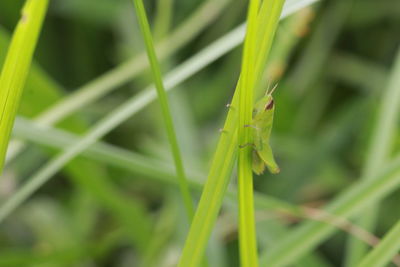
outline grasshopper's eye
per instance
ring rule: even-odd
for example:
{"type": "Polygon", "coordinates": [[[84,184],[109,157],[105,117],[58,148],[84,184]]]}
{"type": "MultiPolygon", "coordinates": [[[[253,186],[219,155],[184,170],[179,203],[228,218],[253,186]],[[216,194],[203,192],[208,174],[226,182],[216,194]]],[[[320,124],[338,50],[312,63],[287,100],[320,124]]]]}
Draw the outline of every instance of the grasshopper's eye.
{"type": "Polygon", "coordinates": [[[265,111],[268,110],[272,109],[274,105],[274,101],[272,98],[265,107],[265,111]]]}

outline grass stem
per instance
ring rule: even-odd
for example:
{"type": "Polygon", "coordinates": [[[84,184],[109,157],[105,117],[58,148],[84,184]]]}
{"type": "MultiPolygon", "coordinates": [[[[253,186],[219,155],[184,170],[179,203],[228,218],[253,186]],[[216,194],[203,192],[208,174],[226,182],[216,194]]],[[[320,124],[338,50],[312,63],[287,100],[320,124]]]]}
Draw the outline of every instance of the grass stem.
{"type": "Polygon", "coordinates": [[[239,218],[239,246],[241,266],[258,266],[257,245],[256,232],[254,218],[253,188],[252,155],[252,147],[245,144],[253,144],[252,129],[244,125],[252,125],[253,97],[253,93],[255,85],[254,73],[252,67],[255,63],[255,57],[257,26],[257,21],[259,6],[259,0],[251,0],[249,5],[247,30],[244,46],[241,75],[239,83],[241,83],[239,94],[239,102],[238,142],[240,147],[238,158],[238,184],[239,218]]]}

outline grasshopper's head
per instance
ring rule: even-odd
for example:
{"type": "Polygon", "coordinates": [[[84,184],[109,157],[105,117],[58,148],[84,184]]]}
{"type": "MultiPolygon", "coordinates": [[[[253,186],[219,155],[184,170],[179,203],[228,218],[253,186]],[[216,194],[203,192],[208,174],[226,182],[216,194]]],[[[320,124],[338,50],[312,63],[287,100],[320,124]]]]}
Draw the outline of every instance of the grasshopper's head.
{"type": "Polygon", "coordinates": [[[267,90],[265,95],[257,102],[255,106],[255,110],[257,110],[257,112],[261,112],[266,113],[264,112],[273,113],[274,111],[274,100],[272,94],[276,88],[277,86],[276,84],[271,90],[267,90]]]}
{"type": "Polygon", "coordinates": [[[264,97],[266,97],[264,109],[264,111],[273,110],[274,110],[274,101],[272,95],[268,95],[264,97]]]}

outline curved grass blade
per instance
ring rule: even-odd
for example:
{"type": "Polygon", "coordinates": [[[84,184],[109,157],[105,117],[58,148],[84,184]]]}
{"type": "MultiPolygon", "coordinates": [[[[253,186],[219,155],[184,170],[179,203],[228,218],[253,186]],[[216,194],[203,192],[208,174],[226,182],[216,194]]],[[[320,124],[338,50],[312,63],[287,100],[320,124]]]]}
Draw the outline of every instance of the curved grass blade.
{"type": "MultiPolygon", "coordinates": [[[[391,260],[400,250],[400,221],[398,221],[394,227],[387,233],[377,247],[372,250],[357,266],[362,267],[380,267],[387,266],[391,260]]],[[[396,262],[397,266],[399,266],[400,262],[396,262]]]]}
{"type": "Polygon", "coordinates": [[[0,166],[0,175],[3,168],[6,153],[12,128],[19,104],[25,82],[31,62],[43,21],[47,10],[48,0],[28,0],[23,8],[21,17],[14,33],[0,77],[0,166]]]}

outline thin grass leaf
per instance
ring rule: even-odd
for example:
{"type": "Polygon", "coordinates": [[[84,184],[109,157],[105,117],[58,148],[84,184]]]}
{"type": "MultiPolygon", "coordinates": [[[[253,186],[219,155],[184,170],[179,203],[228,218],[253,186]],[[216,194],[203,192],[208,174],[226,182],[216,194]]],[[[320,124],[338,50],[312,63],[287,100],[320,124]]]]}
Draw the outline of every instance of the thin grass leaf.
{"type": "MultiPolygon", "coordinates": [[[[380,267],[387,266],[395,255],[400,251],[400,221],[398,221],[394,227],[387,233],[381,241],[378,246],[365,256],[363,260],[356,266],[360,267],[380,267]]],[[[397,265],[400,265],[400,262],[396,262],[397,265]]]]}
{"type": "Polygon", "coordinates": [[[21,18],[17,26],[10,45],[5,62],[3,66],[0,78],[0,167],[0,175],[3,168],[6,153],[12,128],[19,104],[25,82],[27,76],[43,21],[47,10],[48,0],[28,0],[23,8],[21,18]]]}
{"type": "Polygon", "coordinates": [[[151,68],[153,77],[157,91],[158,99],[160,103],[164,121],[170,145],[180,186],[180,190],[189,220],[190,221],[192,220],[194,213],[194,208],[185,173],[181,155],[174,127],[168,99],[161,75],[161,71],[153,44],[153,41],[144,6],[142,0],[133,0],[136,10],[141,30],[146,46],[147,53],[151,68]]]}
{"type": "Polygon", "coordinates": [[[240,78],[238,113],[239,111],[238,133],[239,145],[243,148],[239,149],[238,162],[238,184],[239,218],[239,241],[240,261],[242,266],[258,266],[257,244],[254,217],[253,188],[252,161],[252,147],[246,144],[253,144],[251,128],[244,125],[251,125],[252,121],[253,103],[253,93],[256,82],[252,67],[255,63],[255,51],[257,43],[256,37],[258,20],[257,19],[260,4],[258,0],[251,0],[249,6],[247,19],[248,23],[246,37],[244,43],[244,49],[242,59],[242,66],[240,78]]]}

